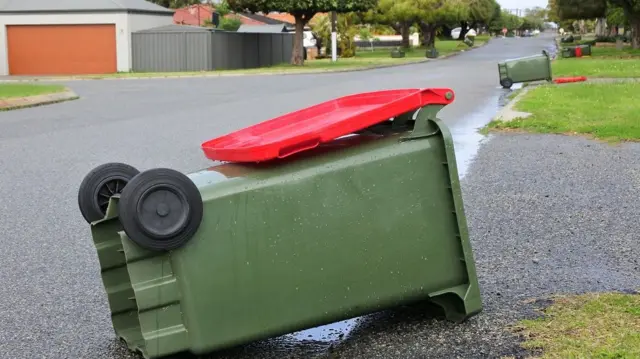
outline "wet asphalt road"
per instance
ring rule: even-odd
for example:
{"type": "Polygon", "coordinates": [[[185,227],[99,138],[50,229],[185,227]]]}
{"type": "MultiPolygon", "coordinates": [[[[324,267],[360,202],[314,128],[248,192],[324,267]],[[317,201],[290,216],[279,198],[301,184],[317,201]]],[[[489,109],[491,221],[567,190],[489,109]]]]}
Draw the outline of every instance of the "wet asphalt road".
{"type": "MultiPolygon", "coordinates": [[[[89,239],[89,232],[76,207],[76,191],[83,176],[94,166],[110,161],[128,162],[142,170],[163,165],[187,172],[210,165],[198,148],[202,141],[292,110],[349,93],[399,87],[451,87],[456,93],[456,101],[439,114],[452,128],[465,181],[465,198],[487,310],[464,325],[455,326],[426,316],[420,308],[399,310],[259,343],[217,355],[211,358],[304,358],[308,357],[381,358],[496,357],[498,353],[518,351],[515,341],[501,330],[503,325],[524,312],[513,301],[562,290],[568,280],[570,290],[633,287],[631,267],[625,267],[635,248],[629,248],[629,256],[598,260],[601,269],[614,264],[621,275],[604,274],[599,285],[584,267],[578,272],[583,276],[567,277],[570,270],[551,271],[561,265],[578,265],[589,258],[584,240],[606,253],[596,242],[619,221],[601,222],[593,216],[608,213],[605,218],[621,220],[620,203],[601,193],[609,190],[608,182],[587,181],[581,189],[599,198],[600,211],[589,209],[588,197],[570,223],[567,199],[585,176],[612,170],[619,182],[629,163],[618,161],[620,168],[582,168],[577,161],[567,179],[557,171],[574,162],[539,162],[517,141],[492,139],[468,171],[465,164],[476,154],[478,135],[473,131],[493,117],[505,92],[498,87],[496,63],[501,59],[538,53],[553,40],[545,36],[539,38],[494,40],[489,45],[444,61],[364,72],[316,75],[110,81],[81,81],[68,83],[83,99],[51,106],[0,113],[0,244],[0,358],[98,358],[123,359],[132,357],[113,338],[106,300],[100,280],[96,255],[89,239]],[[541,199],[552,186],[549,178],[557,180],[566,192],[555,198],[557,209],[541,199]],[[523,176],[540,179],[524,192],[529,197],[517,197],[523,176]],[[538,263],[529,262],[535,247],[541,252],[538,263]],[[576,228],[569,237],[568,222],[576,228]],[[570,256],[572,249],[580,255],[576,260],[570,256]],[[526,166],[537,166],[535,172],[526,166]]],[[[581,155],[594,166],[610,165],[607,158],[625,153],[593,152],[600,160],[581,155]]],[[[631,221],[609,240],[618,245],[628,244],[631,221]]],[[[539,143],[538,152],[550,149],[547,140],[533,138],[531,145],[539,143]]],[[[579,145],[565,153],[583,150],[579,145]]],[[[630,201],[633,196],[621,197],[621,201],[630,201]]]]}

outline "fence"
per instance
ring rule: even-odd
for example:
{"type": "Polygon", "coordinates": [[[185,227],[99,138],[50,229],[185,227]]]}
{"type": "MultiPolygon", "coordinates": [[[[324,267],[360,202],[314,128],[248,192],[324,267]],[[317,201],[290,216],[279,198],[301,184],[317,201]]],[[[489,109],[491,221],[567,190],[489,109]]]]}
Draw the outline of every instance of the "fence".
{"type": "Polygon", "coordinates": [[[246,33],[224,32],[204,30],[205,31],[160,32],[144,31],[132,33],[132,71],[137,72],[160,72],[205,71],[256,68],[277,65],[289,61],[293,47],[293,35],[289,33],[246,33]]]}

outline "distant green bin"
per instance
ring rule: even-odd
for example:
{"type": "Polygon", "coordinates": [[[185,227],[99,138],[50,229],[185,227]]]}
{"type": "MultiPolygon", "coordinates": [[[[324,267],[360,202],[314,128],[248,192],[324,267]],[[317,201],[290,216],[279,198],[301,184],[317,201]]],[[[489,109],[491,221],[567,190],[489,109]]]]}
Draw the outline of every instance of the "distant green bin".
{"type": "Polygon", "coordinates": [[[499,77],[500,83],[503,88],[511,88],[513,84],[518,83],[544,80],[548,81],[552,81],[552,74],[550,57],[547,51],[543,50],[541,55],[536,55],[508,60],[498,63],[499,77]]]}
{"type": "Polygon", "coordinates": [[[577,57],[578,55],[577,49],[580,49],[580,56],[578,57],[586,56],[590,56],[592,55],[591,46],[590,44],[583,44],[581,45],[571,46],[563,48],[562,53],[562,57],[564,58],[577,57]]]}
{"type": "MultiPolygon", "coordinates": [[[[449,320],[459,322],[483,310],[463,206],[452,137],[445,124],[435,116],[454,96],[450,89],[413,89],[374,92],[344,97],[279,118],[281,123],[295,123],[292,117],[306,116],[314,120],[300,126],[318,125],[319,116],[344,116],[344,121],[304,132],[325,134],[340,126],[346,135],[333,134],[313,145],[306,141],[278,149],[278,158],[251,162],[250,155],[268,156],[270,149],[262,146],[258,152],[227,151],[222,147],[234,141],[234,133],[215,140],[220,149],[219,154],[209,141],[202,146],[209,159],[224,155],[243,159],[233,162],[226,161],[186,175],[170,169],[153,169],[139,173],[132,167],[119,163],[106,164],[86,176],[78,194],[80,208],[91,229],[116,335],[148,359],[185,352],[200,355],[255,341],[335,322],[418,301],[431,301],[441,307],[449,320]]],[[[251,135],[239,141],[240,146],[261,142],[254,127],[249,128],[251,135]]],[[[287,136],[302,138],[294,125],[283,132],[287,136]]],[[[277,126],[270,126],[271,134],[278,131],[277,126]]]]}

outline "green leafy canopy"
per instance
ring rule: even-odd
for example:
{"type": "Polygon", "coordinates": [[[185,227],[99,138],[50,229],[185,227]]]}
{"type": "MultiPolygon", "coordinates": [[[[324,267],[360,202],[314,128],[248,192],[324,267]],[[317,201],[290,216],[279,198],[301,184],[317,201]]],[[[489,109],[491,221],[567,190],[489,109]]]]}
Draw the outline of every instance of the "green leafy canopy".
{"type": "Polygon", "coordinates": [[[365,11],[376,6],[378,0],[227,0],[232,9],[237,11],[260,12],[271,12],[275,11],[282,12],[287,12],[293,15],[310,14],[314,14],[320,12],[325,12],[334,11],[342,13],[346,12],[365,11]]]}

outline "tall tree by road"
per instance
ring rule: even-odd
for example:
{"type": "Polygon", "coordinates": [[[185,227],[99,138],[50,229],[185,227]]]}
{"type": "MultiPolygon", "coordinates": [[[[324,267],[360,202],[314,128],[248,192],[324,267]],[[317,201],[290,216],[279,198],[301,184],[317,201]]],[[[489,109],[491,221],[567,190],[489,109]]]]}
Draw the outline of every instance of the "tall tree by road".
{"type": "Polygon", "coordinates": [[[371,10],[365,15],[365,19],[375,23],[388,25],[401,34],[402,38],[402,47],[407,49],[410,45],[410,28],[416,21],[416,9],[412,0],[379,0],[378,4],[375,8],[371,10]]]}
{"type": "Polygon", "coordinates": [[[617,7],[623,10],[624,16],[629,24],[631,29],[631,41],[633,49],[640,49],[640,0],[555,0],[555,5],[558,17],[562,20],[573,19],[589,19],[607,16],[607,10],[617,7]]]}
{"type": "Polygon", "coordinates": [[[342,0],[338,1],[334,0],[227,0],[231,9],[238,12],[249,12],[253,13],[258,12],[268,13],[273,11],[290,13],[295,19],[295,30],[294,43],[291,60],[291,64],[296,65],[303,65],[304,61],[303,56],[303,36],[304,28],[314,15],[320,12],[328,12],[335,11],[339,13],[366,11],[376,6],[378,0],[342,0]]]}
{"type": "Polygon", "coordinates": [[[469,15],[460,22],[461,27],[460,38],[462,41],[470,28],[476,29],[480,24],[488,26],[494,18],[500,16],[500,5],[494,0],[464,0],[469,9],[469,15]]]}

